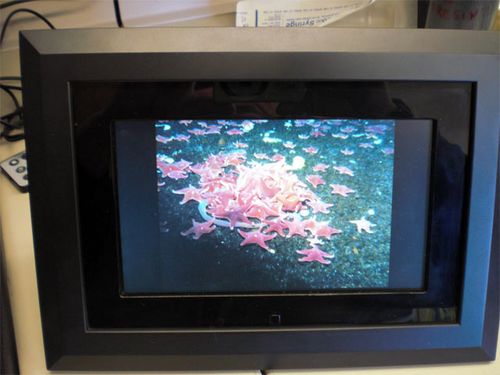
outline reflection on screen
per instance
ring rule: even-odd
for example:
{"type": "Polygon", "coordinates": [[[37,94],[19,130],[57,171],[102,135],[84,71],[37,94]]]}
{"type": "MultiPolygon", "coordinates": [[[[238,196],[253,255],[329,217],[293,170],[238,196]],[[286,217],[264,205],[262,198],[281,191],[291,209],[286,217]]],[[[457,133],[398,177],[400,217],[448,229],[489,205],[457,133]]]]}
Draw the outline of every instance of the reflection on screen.
{"type": "Polygon", "coordinates": [[[308,291],[345,288],[387,288],[389,280],[389,271],[394,157],[394,120],[379,120],[292,119],[288,120],[174,120],[157,121],[156,128],[159,224],[164,254],[164,272],[175,276],[176,283],[170,288],[179,292],[215,292],[308,291]]]}

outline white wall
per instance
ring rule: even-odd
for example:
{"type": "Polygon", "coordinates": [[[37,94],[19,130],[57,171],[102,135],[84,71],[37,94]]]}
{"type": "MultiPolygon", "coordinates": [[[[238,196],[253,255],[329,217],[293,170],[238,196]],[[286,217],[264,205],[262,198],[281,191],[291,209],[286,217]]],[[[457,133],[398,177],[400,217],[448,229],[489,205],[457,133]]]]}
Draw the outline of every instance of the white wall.
{"type": "MultiPolygon", "coordinates": [[[[120,0],[120,7],[124,25],[128,27],[175,26],[224,26],[229,27],[235,25],[235,13],[237,0],[120,0]]],[[[23,4],[17,7],[30,8],[39,12],[50,20],[57,28],[116,27],[112,0],[39,0],[23,4]]],[[[372,27],[416,27],[416,0],[378,0],[372,5],[328,26],[333,27],[367,26],[372,27]]],[[[33,16],[25,14],[19,14],[12,18],[2,50],[17,48],[17,34],[20,29],[27,29],[46,28],[45,24],[33,16]]],[[[10,11],[15,7],[2,10],[0,14],[1,24],[10,11]]]]}

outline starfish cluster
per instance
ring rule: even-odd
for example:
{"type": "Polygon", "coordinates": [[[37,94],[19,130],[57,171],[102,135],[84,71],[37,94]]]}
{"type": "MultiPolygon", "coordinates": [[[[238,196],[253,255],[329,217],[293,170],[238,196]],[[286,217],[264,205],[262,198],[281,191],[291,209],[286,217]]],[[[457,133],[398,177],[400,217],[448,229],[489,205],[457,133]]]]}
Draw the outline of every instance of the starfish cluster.
{"type": "MultiPolygon", "coordinates": [[[[183,161],[165,165],[159,162],[158,167],[165,177],[174,171],[196,174],[199,178],[198,187],[189,186],[180,190],[174,190],[173,193],[183,195],[181,205],[191,201],[198,202],[199,213],[206,220],[202,222],[192,221],[192,227],[180,234],[185,236],[192,235],[196,239],[212,232],[218,227],[233,230],[235,227],[242,238],[241,246],[254,244],[270,252],[274,252],[269,243],[277,236],[289,238],[298,235],[320,244],[320,239],[329,239],[342,231],[312,217],[303,221],[300,212],[305,211],[328,213],[332,205],[321,201],[317,195],[291,171],[291,167],[283,160],[268,163],[250,162],[247,166],[245,153],[234,152],[226,154],[210,155],[204,163],[194,165],[183,161]]],[[[323,257],[317,255],[302,261],[320,261],[323,257]]]]}
{"type": "MultiPolygon", "coordinates": [[[[258,152],[246,152],[250,145],[244,142],[244,134],[253,130],[254,126],[268,120],[237,121],[229,120],[219,120],[214,124],[203,121],[181,120],[179,124],[185,126],[188,134],[177,133],[167,136],[157,135],[156,139],[159,144],[190,142],[191,137],[196,138],[209,135],[231,138],[233,151],[209,155],[203,162],[195,164],[184,160],[166,160],[165,155],[157,154],[157,167],[162,179],[184,180],[192,176],[197,176],[197,182],[186,186],[172,192],[183,196],[179,204],[197,201],[199,214],[204,221],[191,220],[193,225],[180,233],[198,239],[217,230],[235,231],[241,238],[240,246],[254,245],[272,253],[276,252],[272,245],[275,238],[302,237],[310,243],[309,247],[295,252],[301,255],[299,262],[316,262],[326,265],[330,264],[334,255],[320,249],[324,242],[343,232],[326,221],[317,220],[316,214],[329,214],[333,204],[322,201],[315,191],[322,185],[332,187],[331,194],[346,198],[357,191],[345,185],[327,183],[321,174],[331,171],[339,176],[354,177],[354,170],[342,165],[318,163],[312,166],[313,173],[305,176],[305,182],[294,172],[303,165],[304,157],[299,157],[297,163],[287,164],[286,157],[274,149],[274,155],[258,152]]],[[[274,136],[272,131],[264,135],[263,142],[279,144],[284,152],[295,155],[299,152],[311,159],[320,157],[318,148],[310,145],[298,146],[306,140],[330,135],[341,142],[348,138],[360,138],[363,142],[357,144],[361,148],[372,148],[387,129],[386,125],[356,126],[343,126],[342,122],[337,123],[333,120],[288,120],[284,125],[287,129],[293,126],[304,129],[298,134],[296,143],[289,141],[284,142],[274,136]],[[373,144],[365,141],[374,139],[373,144]],[[337,131],[331,133],[332,127],[337,131]]],[[[351,225],[355,225],[358,233],[372,233],[375,226],[363,217],[359,220],[350,220],[351,225]]],[[[339,151],[344,157],[353,155],[356,151],[345,147],[339,151]]],[[[386,155],[390,155],[395,151],[390,146],[381,150],[386,155]]],[[[168,123],[159,123],[157,127],[163,127],[165,131],[172,129],[168,123]]],[[[165,181],[160,181],[159,186],[165,185],[165,181]]]]}

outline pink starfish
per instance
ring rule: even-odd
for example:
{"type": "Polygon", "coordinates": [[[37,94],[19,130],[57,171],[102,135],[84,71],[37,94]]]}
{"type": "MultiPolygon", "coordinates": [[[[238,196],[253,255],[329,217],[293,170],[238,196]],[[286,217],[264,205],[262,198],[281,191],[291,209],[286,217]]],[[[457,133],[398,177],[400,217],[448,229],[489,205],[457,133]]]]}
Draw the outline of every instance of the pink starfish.
{"type": "Polygon", "coordinates": [[[314,186],[315,189],[318,185],[326,184],[325,183],[325,182],[321,176],[319,175],[308,175],[306,178],[306,180],[314,186]]]}
{"type": "Polygon", "coordinates": [[[370,126],[366,126],[365,128],[365,131],[375,134],[379,134],[383,135],[387,128],[387,126],[383,125],[374,125],[370,126]]]}
{"type": "Polygon", "coordinates": [[[179,124],[183,124],[183,125],[187,126],[192,123],[192,120],[181,120],[180,119],[179,124]]]}
{"type": "Polygon", "coordinates": [[[344,149],[340,151],[343,155],[349,156],[354,154],[354,151],[348,149],[344,149]]]}
{"type": "Polygon", "coordinates": [[[181,179],[185,179],[189,176],[186,173],[186,172],[179,170],[174,170],[170,172],[165,175],[170,178],[176,180],[181,179]]]}
{"type": "Polygon", "coordinates": [[[297,128],[306,126],[306,124],[304,120],[295,120],[294,124],[295,128],[296,126],[297,128]]]}
{"type": "Polygon", "coordinates": [[[310,135],[316,138],[321,136],[325,136],[325,134],[318,130],[315,130],[311,131],[310,135]]]}
{"type": "Polygon", "coordinates": [[[234,203],[231,208],[223,210],[225,211],[220,216],[220,217],[228,219],[230,224],[230,229],[232,230],[238,222],[244,222],[242,223],[252,224],[245,214],[249,207],[249,205],[241,206],[234,203]]]}
{"type": "Polygon", "coordinates": [[[356,191],[344,185],[332,184],[330,184],[330,187],[332,187],[332,194],[337,194],[347,198],[348,194],[353,193],[356,191]]]}
{"type": "Polygon", "coordinates": [[[232,153],[225,158],[224,162],[224,166],[228,166],[231,165],[236,166],[242,164],[246,159],[247,158],[243,155],[238,153],[232,153]]]}
{"type": "Polygon", "coordinates": [[[320,223],[316,223],[314,230],[314,235],[317,237],[324,237],[328,239],[333,235],[342,233],[342,231],[336,228],[328,226],[328,222],[318,222],[320,223]]]}
{"type": "Polygon", "coordinates": [[[384,154],[385,155],[390,155],[394,154],[394,149],[392,148],[383,148],[382,151],[384,154]]]}
{"type": "Polygon", "coordinates": [[[368,233],[373,233],[373,232],[370,227],[377,226],[364,218],[366,217],[363,217],[359,220],[351,220],[350,223],[355,224],[357,228],[358,233],[362,233],[362,231],[364,231],[368,233]]]}
{"type": "Polygon", "coordinates": [[[203,199],[200,193],[200,190],[195,188],[190,185],[189,186],[189,187],[179,190],[173,190],[172,192],[175,194],[184,194],[183,200],[179,204],[184,204],[191,200],[193,200],[199,202],[203,199]]]}
{"type": "Polygon", "coordinates": [[[182,134],[178,134],[174,136],[173,139],[179,141],[183,141],[188,142],[190,138],[190,137],[191,136],[182,134]]]}
{"type": "Polygon", "coordinates": [[[307,230],[312,233],[314,233],[315,229],[315,228],[318,223],[315,218],[313,219],[308,219],[303,221],[305,230],[307,230]]]}
{"type": "Polygon", "coordinates": [[[288,233],[287,237],[291,237],[294,235],[298,235],[304,237],[308,234],[305,233],[305,226],[304,222],[299,219],[297,218],[299,217],[294,217],[293,221],[286,221],[285,224],[286,224],[288,229],[288,233]]]}
{"type": "Polygon", "coordinates": [[[238,148],[248,148],[248,144],[241,142],[237,142],[239,141],[235,142],[234,141],[233,145],[238,148]]]}
{"type": "Polygon", "coordinates": [[[285,158],[286,157],[280,154],[276,154],[272,156],[271,160],[274,161],[278,162],[284,160],[285,158]]]}
{"type": "Polygon", "coordinates": [[[318,164],[313,167],[313,171],[318,172],[325,172],[328,167],[328,165],[321,163],[319,164],[318,164]]]}
{"type": "Polygon", "coordinates": [[[241,135],[245,133],[241,130],[234,128],[232,129],[231,129],[227,131],[226,130],[226,134],[231,135],[241,135]]]}
{"type": "Polygon", "coordinates": [[[189,229],[187,231],[181,232],[182,237],[183,236],[187,236],[190,234],[194,234],[193,237],[195,239],[199,239],[203,234],[207,234],[210,233],[216,229],[214,225],[214,221],[213,220],[201,223],[199,223],[194,220],[192,220],[192,222],[193,226],[189,229]]]}
{"type": "Polygon", "coordinates": [[[270,158],[266,155],[268,154],[262,153],[254,153],[254,157],[258,159],[266,159],[270,160],[270,158]]]}
{"type": "Polygon", "coordinates": [[[337,134],[332,134],[332,137],[342,139],[344,140],[348,138],[348,135],[347,134],[343,134],[335,133],[337,134]]]}
{"type": "Polygon", "coordinates": [[[258,219],[262,221],[271,216],[279,216],[279,212],[267,206],[266,204],[262,203],[256,203],[255,205],[254,203],[246,213],[246,217],[254,218],[258,219]]]}
{"type": "Polygon", "coordinates": [[[246,120],[242,121],[240,126],[244,126],[242,127],[248,126],[252,126],[255,124],[251,121],[249,120],[246,120]]]}
{"type": "Polygon", "coordinates": [[[331,263],[330,261],[325,259],[326,258],[334,258],[334,255],[332,254],[327,253],[321,250],[315,245],[313,245],[311,249],[298,250],[296,251],[298,254],[305,255],[305,257],[299,259],[300,262],[311,262],[316,261],[322,264],[323,264],[327,265],[331,263]]]}
{"type": "Polygon", "coordinates": [[[176,162],[171,164],[171,165],[176,167],[181,170],[184,170],[192,164],[192,163],[182,159],[182,160],[176,162]]]}
{"type": "Polygon", "coordinates": [[[333,206],[333,204],[331,204],[325,203],[319,200],[312,200],[308,202],[308,205],[313,209],[313,213],[319,213],[317,212],[326,213],[330,213],[329,208],[333,206]]]}
{"type": "Polygon", "coordinates": [[[193,128],[195,129],[190,129],[186,131],[192,134],[198,136],[207,134],[206,133],[203,129],[193,128]]]}
{"type": "Polygon", "coordinates": [[[162,173],[162,177],[166,177],[168,173],[175,170],[179,170],[179,168],[177,166],[170,164],[167,163],[162,160],[157,158],[157,167],[162,173]]]}
{"type": "MultiPolygon", "coordinates": [[[[184,160],[179,161],[174,163],[167,163],[159,158],[157,158],[157,167],[162,173],[162,177],[166,177],[169,173],[174,172],[180,172],[183,174],[187,173],[184,171],[191,163],[184,160]]],[[[177,173],[169,176],[169,177],[174,178],[185,178],[188,176],[184,177],[177,177],[181,174],[177,173]]]]}
{"type": "Polygon", "coordinates": [[[332,168],[342,174],[345,174],[350,176],[354,176],[354,174],[352,170],[346,167],[342,166],[335,166],[332,168]]]}
{"type": "Polygon", "coordinates": [[[300,138],[298,139],[306,140],[310,138],[310,136],[302,134],[301,134],[297,136],[300,138]]]}
{"type": "Polygon", "coordinates": [[[255,231],[245,232],[239,229],[238,232],[244,239],[240,244],[240,246],[243,246],[251,244],[255,244],[272,253],[276,252],[269,248],[265,241],[271,240],[276,237],[277,234],[267,235],[259,231],[260,230],[255,231]]]}
{"type": "Polygon", "coordinates": [[[204,165],[198,163],[198,164],[193,165],[189,167],[189,170],[194,173],[198,175],[203,175],[206,171],[206,167],[205,169],[204,165]]]}
{"type": "Polygon", "coordinates": [[[285,148],[291,149],[293,149],[297,146],[295,144],[289,141],[286,142],[284,142],[283,145],[285,148]]]}
{"type": "Polygon", "coordinates": [[[206,129],[205,134],[220,134],[220,130],[222,128],[216,125],[208,125],[206,129]]]}
{"type": "Polygon", "coordinates": [[[339,131],[346,133],[351,133],[355,131],[356,129],[355,127],[351,126],[347,126],[340,129],[342,130],[339,131]]]}
{"type": "Polygon", "coordinates": [[[280,219],[276,220],[278,221],[264,220],[265,225],[266,223],[267,227],[264,231],[264,233],[267,233],[274,232],[278,234],[282,237],[285,237],[284,230],[286,227],[285,223],[280,219]]]}
{"type": "Polygon", "coordinates": [[[162,143],[166,144],[167,143],[171,141],[173,139],[169,137],[169,138],[159,135],[157,136],[156,137],[156,141],[162,143]]]}
{"type": "Polygon", "coordinates": [[[374,148],[374,146],[370,143],[360,143],[358,146],[361,148],[374,148]]]}
{"type": "Polygon", "coordinates": [[[307,153],[311,154],[312,155],[316,154],[318,151],[318,149],[314,147],[306,147],[302,149],[307,153]]]}

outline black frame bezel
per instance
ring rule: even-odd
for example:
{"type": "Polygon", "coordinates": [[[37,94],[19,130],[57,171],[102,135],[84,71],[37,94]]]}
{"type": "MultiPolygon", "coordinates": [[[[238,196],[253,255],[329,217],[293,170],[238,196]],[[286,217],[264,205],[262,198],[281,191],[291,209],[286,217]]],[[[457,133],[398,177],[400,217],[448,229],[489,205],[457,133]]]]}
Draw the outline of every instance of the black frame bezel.
{"type": "Polygon", "coordinates": [[[495,356],[498,327],[498,245],[492,246],[498,152],[499,117],[498,34],[482,32],[411,30],[240,30],[216,29],[185,29],[30,31],[21,33],[21,49],[28,157],[30,169],[30,194],[38,280],[47,365],[50,369],[114,370],[295,368],[400,364],[490,360],[495,356]],[[328,327],[285,330],[222,330],[168,332],[164,330],[93,330],[86,327],[80,249],[74,144],[68,83],[72,81],[142,81],[208,79],[242,80],[286,79],[297,80],[413,80],[474,82],[476,89],[469,196],[464,277],[460,322],[456,324],[409,326],[336,328],[328,327]]]}
{"type": "MultiPolygon", "coordinates": [[[[74,130],[80,232],[82,236],[81,246],[86,307],[86,324],[89,329],[154,329],[159,327],[170,330],[189,329],[262,329],[273,325],[272,319],[279,319],[279,328],[288,329],[308,327],[430,323],[456,323],[461,280],[462,246],[455,246],[442,238],[458,236],[464,224],[454,220],[452,233],[439,228],[428,230],[436,211],[466,211],[467,207],[463,190],[468,177],[469,121],[433,121],[432,149],[440,149],[439,153],[432,152],[431,169],[435,168],[434,164],[452,164],[458,157],[460,168],[446,172],[454,176],[445,186],[439,186],[431,170],[429,177],[430,190],[427,228],[422,228],[427,238],[426,262],[432,259],[450,259],[445,267],[438,263],[426,267],[425,286],[419,290],[341,290],[304,293],[282,292],[255,293],[151,294],[124,296],[119,285],[120,275],[116,265],[120,263],[120,236],[116,181],[113,181],[113,166],[116,155],[113,151],[113,118],[146,115],[152,108],[137,103],[139,95],[145,103],[154,102],[156,92],[146,83],[71,82],[70,87],[73,106],[73,121],[79,125],[74,130]],[[104,92],[112,92],[113,105],[104,109],[81,103],[89,92],[101,98],[104,92]],[[459,151],[459,155],[449,154],[449,149],[442,146],[448,142],[440,135],[438,148],[438,132],[459,138],[464,149],[459,151]],[[433,189],[457,191],[459,196],[451,202],[441,203],[450,194],[432,194],[433,189]],[[443,318],[427,319],[418,318],[433,308],[441,308],[443,318]],[[100,113],[88,118],[80,113],[100,113]],[[96,152],[96,138],[100,151],[96,152]],[[95,157],[95,162],[88,164],[95,157]]],[[[144,207],[156,206],[156,175],[152,173],[155,156],[154,134],[145,137],[150,145],[139,154],[148,154],[152,166],[150,174],[141,166],[139,191],[134,193],[139,206],[132,210],[143,226],[154,228],[159,220],[144,207]]],[[[443,92],[432,89],[434,82],[407,82],[415,92],[426,92],[422,95],[435,101],[443,97],[443,92]]],[[[155,230],[141,230],[140,250],[143,258],[148,258],[149,247],[155,248],[155,230]]],[[[456,104],[465,108],[470,105],[473,88],[469,83],[458,82],[455,86],[450,85],[449,90],[464,90],[464,98],[456,104]]],[[[185,82],[161,82],[154,85],[161,92],[178,92],[178,86],[191,87],[195,83],[185,82]]],[[[313,98],[325,86],[334,91],[336,82],[323,82],[318,87],[317,82],[303,82],[313,98]]],[[[354,90],[368,90],[365,82],[343,82],[341,86],[348,86],[354,90]]],[[[203,111],[213,112],[218,102],[213,98],[202,105],[203,111]]],[[[410,113],[392,113],[397,120],[416,121],[410,113]]],[[[447,119],[449,109],[442,109],[435,116],[447,119]]],[[[176,108],[182,105],[172,100],[168,107],[176,108]]],[[[203,88],[219,84],[203,81],[203,88]]],[[[394,82],[383,82],[389,91],[394,82]]],[[[415,108],[424,116],[426,108],[415,108]]],[[[127,146],[140,148],[142,142],[127,146]]],[[[353,110],[359,116],[363,116],[362,110],[353,110]]],[[[186,115],[185,109],[179,111],[178,116],[186,115]]],[[[251,106],[252,101],[245,101],[246,107],[251,106]]],[[[138,127],[143,121],[135,120],[138,127]]],[[[139,133],[132,139],[142,138],[139,133]]],[[[138,156],[128,160],[141,160],[138,156]]]]}

